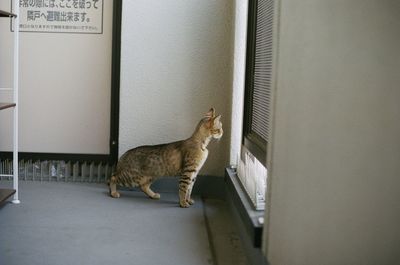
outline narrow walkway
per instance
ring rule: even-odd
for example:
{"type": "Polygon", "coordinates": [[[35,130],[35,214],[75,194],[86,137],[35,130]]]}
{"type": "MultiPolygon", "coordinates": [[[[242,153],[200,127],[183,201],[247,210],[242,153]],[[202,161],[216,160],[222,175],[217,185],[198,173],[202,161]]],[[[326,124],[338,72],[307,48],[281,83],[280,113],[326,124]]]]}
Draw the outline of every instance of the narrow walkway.
{"type": "Polygon", "coordinates": [[[0,210],[0,264],[15,265],[62,265],[79,264],[92,265],[110,264],[165,265],[190,264],[196,265],[213,264],[203,216],[203,208],[200,198],[194,206],[188,209],[182,209],[178,207],[176,195],[172,194],[162,194],[162,199],[158,201],[149,199],[139,192],[122,191],[122,198],[116,199],[110,198],[107,193],[107,186],[99,184],[41,182],[21,182],[20,187],[20,198],[22,203],[18,205],[6,204],[0,210]]]}
{"type": "Polygon", "coordinates": [[[204,199],[203,205],[204,204],[206,224],[209,232],[209,239],[215,265],[244,265],[248,264],[245,254],[241,239],[237,232],[237,228],[232,221],[233,218],[230,213],[226,202],[222,200],[214,199],[204,199]]]}
{"type": "MultiPolygon", "coordinates": [[[[26,181],[20,183],[20,205],[7,204],[0,206],[0,264],[15,265],[67,265],[71,264],[100,265],[105,264],[170,265],[203,265],[244,264],[244,257],[240,249],[238,238],[224,208],[223,202],[216,200],[206,200],[206,207],[200,198],[196,198],[196,204],[189,209],[179,208],[177,194],[162,193],[159,201],[148,199],[143,193],[134,191],[122,191],[120,199],[109,198],[106,185],[102,184],[47,182],[34,182],[26,181]],[[211,215],[205,218],[204,213],[211,215]],[[233,258],[233,263],[228,260],[233,258]]],[[[4,187],[4,183],[0,183],[4,187]]]]}

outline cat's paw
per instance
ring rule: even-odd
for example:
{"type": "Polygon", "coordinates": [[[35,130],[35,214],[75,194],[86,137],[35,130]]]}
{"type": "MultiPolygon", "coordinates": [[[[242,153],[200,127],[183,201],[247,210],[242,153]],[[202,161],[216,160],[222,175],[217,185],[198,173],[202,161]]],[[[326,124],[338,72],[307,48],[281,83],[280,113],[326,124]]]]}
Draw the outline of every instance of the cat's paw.
{"type": "Polygon", "coordinates": [[[159,193],[153,193],[155,194],[151,197],[150,198],[158,200],[159,198],[160,200],[160,196],[161,197],[159,193]]]}
{"type": "Polygon", "coordinates": [[[196,200],[190,199],[186,201],[188,202],[186,203],[190,203],[188,204],[192,205],[196,202],[194,201],[196,200]]]}
{"type": "Polygon", "coordinates": [[[190,204],[186,201],[182,202],[180,202],[180,207],[182,208],[186,208],[190,207],[190,204]]]}
{"type": "Polygon", "coordinates": [[[111,191],[110,196],[114,198],[119,198],[120,197],[120,193],[115,191],[116,192],[112,192],[111,191]]]}

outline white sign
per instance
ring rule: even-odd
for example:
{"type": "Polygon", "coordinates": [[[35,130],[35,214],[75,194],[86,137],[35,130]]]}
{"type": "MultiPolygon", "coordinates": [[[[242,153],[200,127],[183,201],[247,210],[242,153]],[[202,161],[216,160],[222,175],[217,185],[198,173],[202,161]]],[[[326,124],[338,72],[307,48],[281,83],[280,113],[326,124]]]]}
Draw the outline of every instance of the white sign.
{"type": "Polygon", "coordinates": [[[103,0],[18,0],[20,3],[20,31],[25,32],[43,32],[66,33],[103,34],[103,0]]]}

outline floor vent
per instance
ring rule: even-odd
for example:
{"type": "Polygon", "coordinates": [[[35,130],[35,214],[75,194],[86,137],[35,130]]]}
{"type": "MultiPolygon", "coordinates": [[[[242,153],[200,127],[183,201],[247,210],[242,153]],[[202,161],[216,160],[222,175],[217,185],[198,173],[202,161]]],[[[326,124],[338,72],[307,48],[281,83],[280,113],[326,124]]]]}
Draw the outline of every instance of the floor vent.
{"type": "MultiPolygon", "coordinates": [[[[114,169],[114,165],[104,164],[106,163],[84,162],[49,161],[38,161],[26,160],[28,161],[21,160],[19,163],[19,180],[40,181],[53,181],[76,182],[85,182],[104,183],[109,179],[114,169]]],[[[12,160],[0,160],[0,180],[12,180],[12,160]]]]}

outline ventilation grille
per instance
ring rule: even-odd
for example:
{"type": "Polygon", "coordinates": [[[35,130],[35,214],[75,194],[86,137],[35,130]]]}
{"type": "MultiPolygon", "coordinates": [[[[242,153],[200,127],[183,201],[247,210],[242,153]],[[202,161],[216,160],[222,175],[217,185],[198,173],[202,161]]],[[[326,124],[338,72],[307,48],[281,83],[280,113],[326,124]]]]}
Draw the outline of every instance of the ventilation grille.
{"type": "Polygon", "coordinates": [[[239,155],[239,161],[237,170],[237,174],[242,184],[253,204],[256,210],[263,210],[265,209],[267,182],[268,173],[266,168],[249,152],[245,151],[244,153],[243,160],[239,155]]]}
{"type": "MultiPolygon", "coordinates": [[[[102,183],[107,182],[114,170],[114,165],[90,162],[80,162],[50,161],[33,161],[31,160],[27,161],[21,160],[19,163],[19,180],[42,181],[53,181],[76,182],[87,182],[102,183]]],[[[13,172],[12,160],[0,160],[0,180],[11,180],[13,172]]]]}
{"type": "Polygon", "coordinates": [[[268,143],[270,133],[270,110],[269,108],[271,100],[272,59],[272,51],[273,13],[273,0],[258,0],[257,11],[256,37],[255,42],[255,53],[254,76],[253,100],[251,130],[268,143]]]}

